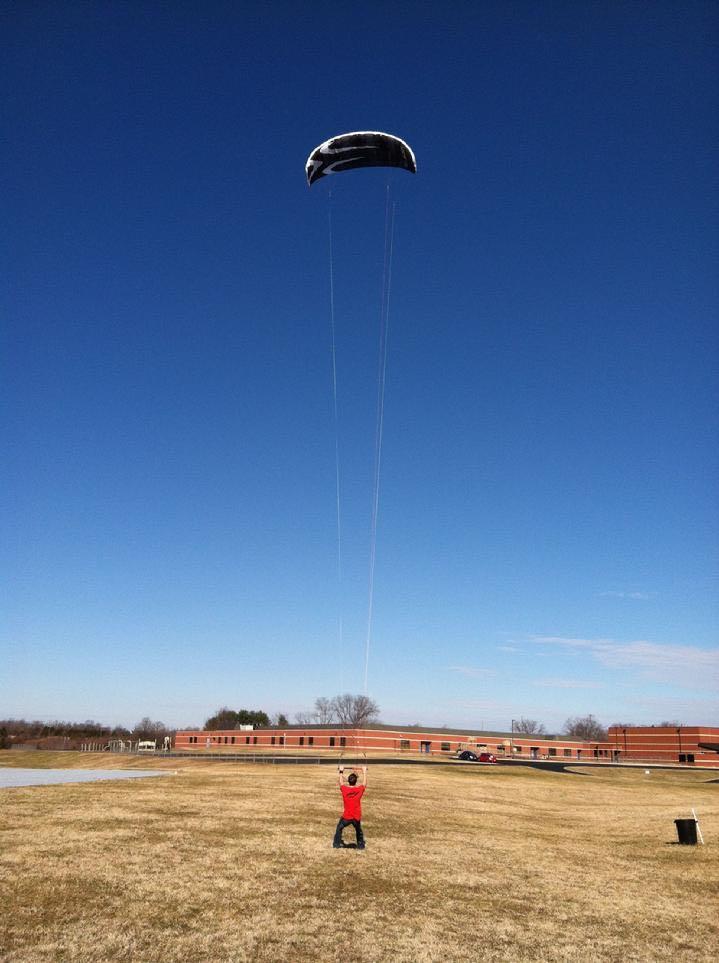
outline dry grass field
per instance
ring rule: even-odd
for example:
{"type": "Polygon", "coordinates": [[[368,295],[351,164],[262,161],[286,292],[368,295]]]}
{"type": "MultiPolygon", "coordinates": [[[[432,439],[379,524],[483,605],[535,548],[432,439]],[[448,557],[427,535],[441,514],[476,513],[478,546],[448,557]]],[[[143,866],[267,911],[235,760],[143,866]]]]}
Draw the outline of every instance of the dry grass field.
{"type": "Polygon", "coordinates": [[[247,961],[582,961],[706,961],[719,959],[719,785],[717,772],[578,769],[576,775],[509,767],[372,767],[363,809],[368,850],[332,850],[331,837],[339,813],[335,771],[329,767],[122,758],[100,754],[0,753],[0,766],[169,768],[178,774],[144,780],[0,790],[0,958],[4,961],[144,961],[155,963],[247,961]],[[676,846],[673,819],[697,808],[707,844],[696,847],[676,846]]]}

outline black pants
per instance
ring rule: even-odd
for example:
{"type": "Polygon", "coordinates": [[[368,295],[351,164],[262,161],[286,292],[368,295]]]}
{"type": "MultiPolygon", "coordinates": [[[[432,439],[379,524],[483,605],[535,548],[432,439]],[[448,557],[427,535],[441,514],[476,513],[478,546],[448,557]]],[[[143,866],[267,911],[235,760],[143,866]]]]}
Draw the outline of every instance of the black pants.
{"type": "Polygon", "coordinates": [[[351,825],[355,828],[357,848],[365,848],[365,842],[360,820],[356,820],[340,818],[337,825],[333,841],[333,847],[338,848],[343,845],[342,838],[343,829],[347,826],[351,825]]]}

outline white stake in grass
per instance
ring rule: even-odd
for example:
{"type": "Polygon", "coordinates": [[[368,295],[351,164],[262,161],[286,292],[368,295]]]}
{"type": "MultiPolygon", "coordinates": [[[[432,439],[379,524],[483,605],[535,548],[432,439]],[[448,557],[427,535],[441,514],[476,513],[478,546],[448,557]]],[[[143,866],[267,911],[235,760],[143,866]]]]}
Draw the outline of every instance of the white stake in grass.
{"type": "Polygon", "coordinates": [[[704,845],[703,837],[699,823],[698,817],[697,817],[694,809],[692,807],[692,815],[695,820],[698,837],[701,844],[704,845]]]}

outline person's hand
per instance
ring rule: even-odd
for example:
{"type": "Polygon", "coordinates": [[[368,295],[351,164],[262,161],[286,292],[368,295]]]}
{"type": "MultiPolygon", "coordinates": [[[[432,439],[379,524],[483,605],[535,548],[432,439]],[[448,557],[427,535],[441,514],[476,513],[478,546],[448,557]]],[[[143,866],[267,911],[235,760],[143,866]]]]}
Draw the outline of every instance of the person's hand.
{"type": "Polygon", "coordinates": [[[366,773],[368,768],[365,764],[365,766],[363,766],[363,772],[366,773]]]}
{"type": "Polygon", "coordinates": [[[339,768],[339,772],[342,773],[344,772],[344,767],[340,766],[339,768]]]}

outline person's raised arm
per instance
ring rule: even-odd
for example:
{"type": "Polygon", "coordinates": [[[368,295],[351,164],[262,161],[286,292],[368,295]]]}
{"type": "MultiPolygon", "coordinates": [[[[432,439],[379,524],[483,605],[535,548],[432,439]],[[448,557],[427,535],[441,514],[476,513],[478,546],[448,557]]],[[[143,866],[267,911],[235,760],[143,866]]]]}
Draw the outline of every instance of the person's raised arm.
{"type": "Polygon", "coordinates": [[[368,778],[368,768],[365,764],[365,766],[363,766],[363,783],[366,787],[367,786],[368,778]]]}
{"type": "Polygon", "coordinates": [[[338,767],[338,786],[342,788],[343,782],[343,774],[344,770],[343,767],[338,767]]]}

